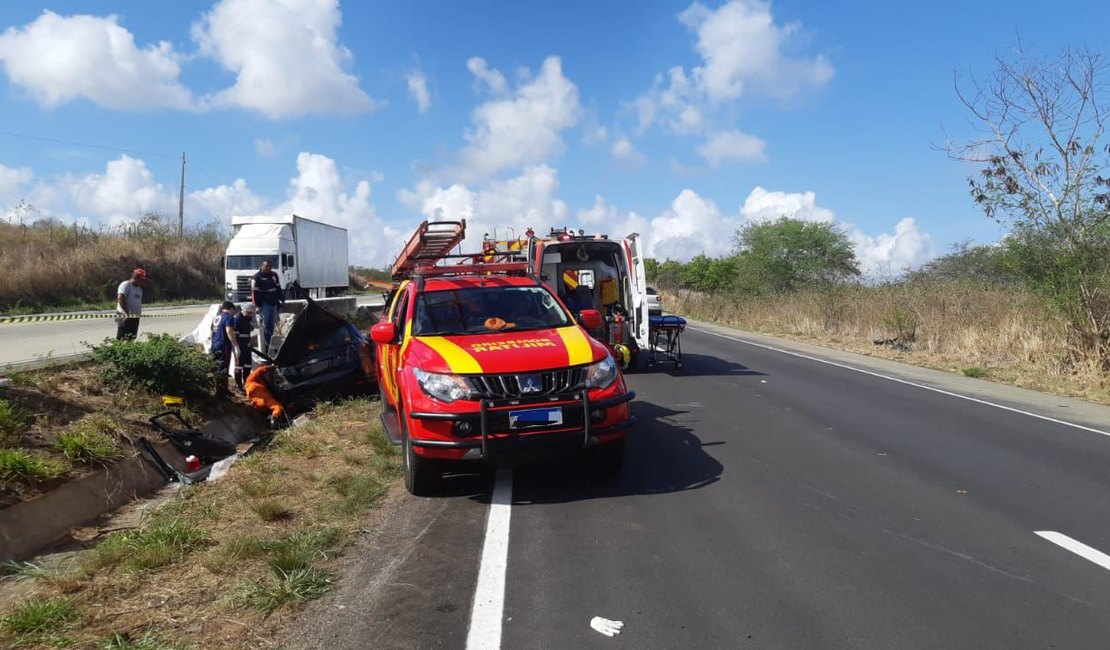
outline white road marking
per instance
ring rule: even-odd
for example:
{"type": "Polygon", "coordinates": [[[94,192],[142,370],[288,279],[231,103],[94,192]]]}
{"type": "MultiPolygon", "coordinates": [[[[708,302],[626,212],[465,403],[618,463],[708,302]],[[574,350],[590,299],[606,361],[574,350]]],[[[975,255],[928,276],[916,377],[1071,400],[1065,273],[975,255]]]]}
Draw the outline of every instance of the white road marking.
{"type": "Polygon", "coordinates": [[[1062,425],[1110,437],[1110,432],[1101,430],[1008,406],[915,382],[898,378],[868,370],[772,346],[754,342],[702,329],[696,329],[695,331],[753,346],[868,375],[958,398],[1062,425]]]}
{"type": "Polygon", "coordinates": [[[467,650],[492,650],[500,648],[503,616],[512,495],[512,470],[505,468],[498,469],[489,509],[488,519],[466,645],[467,650]]]}
{"type": "Polygon", "coordinates": [[[1110,556],[1098,550],[1069,537],[1061,533],[1053,531],[1033,531],[1039,536],[1096,564],[1110,571],[1110,556]]]}
{"type": "Polygon", "coordinates": [[[590,622],[591,628],[600,633],[608,637],[612,637],[620,634],[623,627],[623,622],[607,619],[596,615],[590,622]]]}

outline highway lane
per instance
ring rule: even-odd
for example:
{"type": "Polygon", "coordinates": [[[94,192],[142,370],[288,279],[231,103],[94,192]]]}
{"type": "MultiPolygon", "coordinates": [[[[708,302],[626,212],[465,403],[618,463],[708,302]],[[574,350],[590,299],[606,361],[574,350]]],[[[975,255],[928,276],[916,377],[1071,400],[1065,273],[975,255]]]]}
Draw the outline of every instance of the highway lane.
{"type": "MultiPolygon", "coordinates": [[[[51,356],[55,357],[83,353],[89,350],[83,343],[98,343],[107,338],[114,338],[116,334],[116,322],[110,317],[22,323],[0,323],[0,367],[13,363],[24,363],[51,356]]],[[[184,307],[147,310],[140,322],[140,333],[165,333],[180,336],[192,331],[206,311],[208,307],[184,307]]]]}
{"type": "MultiPolygon", "coordinates": [[[[719,328],[696,327],[685,334],[685,373],[675,376],[663,371],[628,374],[639,422],[630,435],[626,466],[614,482],[590,480],[572,460],[514,469],[500,640],[470,647],[537,648],[1104,648],[1110,623],[1110,571],[1034,533],[1056,531],[1104,552],[1110,551],[1110,437],[1093,431],[1110,429],[1110,409],[890,362],[747,335],[726,334],[866,369],[897,381],[723,338],[719,328]],[[620,636],[605,638],[588,625],[595,615],[625,623],[620,636]],[[1072,420],[1087,430],[1007,409],[1025,409],[1048,418],[1072,420]],[[1000,404],[1001,408],[936,391],[946,391],[1000,404]]],[[[336,592],[309,607],[290,632],[291,648],[466,648],[476,585],[481,581],[492,480],[488,474],[451,477],[448,495],[427,500],[403,495],[351,560],[353,567],[336,592]]]]}
{"type": "MultiPolygon", "coordinates": [[[[85,353],[88,349],[84,342],[95,344],[115,336],[116,326],[114,319],[108,315],[95,318],[24,323],[0,322],[0,369],[9,364],[22,364],[50,358],[85,353]]],[[[208,305],[193,305],[189,306],[145,309],[140,325],[140,336],[144,333],[165,333],[177,336],[182,336],[192,331],[207,312],[208,305]]],[[[379,296],[358,296],[357,305],[379,305],[383,302],[379,296]]]]}
{"type": "Polygon", "coordinates": [[[638,418],[624,471],[614,484],[589,483],[557,466],[515,472],[502,642],[505,648],[603,647],[614,643],[587,626],[593,616],[625,621],[618,645],[637,648],[726,647],[790,648],[1105,647],[1110,621],[1110,571],[1037,536],[1034,531],[1058,531],[1105,552],[1110,550],[1110,437],[691,330],[685,336],[686,372],[679,377],[657,372],[630,375],[638,418]]]}

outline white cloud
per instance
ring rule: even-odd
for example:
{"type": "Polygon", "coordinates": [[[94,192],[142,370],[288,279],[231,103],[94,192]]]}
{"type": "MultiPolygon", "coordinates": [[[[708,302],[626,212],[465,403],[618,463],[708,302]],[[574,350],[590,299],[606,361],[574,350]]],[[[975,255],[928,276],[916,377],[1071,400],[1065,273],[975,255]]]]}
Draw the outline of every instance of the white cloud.
{"type": "Polygon", "coordinates": [[[750,90],[778,97],[792,97],[806,87],[822,85],[833,76],[833,66],[820,54],[812,59],[791,57],[785,52],[802,28],[798,24],[776,25],[772,16],[770,3],[762,0],[731,0],[714,11],[696,1],[679,16],[680,21],[698,36],[696,46],[704,65],[694,68],[693,74],[698,86],[712,103],[735,99],[750,90]]]}
{"type": "Polygon", "coordinates": [[[816,222],[832,222],[835,218],[833,211],[817,205],[815,193],[811,191],[792,193],[780,191],[769,191],[757,185],[750,193],[739,211],[746,222],[756,222],[773,221],[785,216],[790,218],[816,222]]]}
{"type": "Polygon", "coordinates": [[[256,110],[273,119],[298,116],[310,113],[355,113],[374,109],[378,105],[359,87],[357,78],[344,70],[344,65],[353,58],[349,50],[337,42],[337,31],[342,19],[337,0],[221,0],[193,26],[192,34],[202,53],[237,75],[236,84],[205,98],[205,104],[212,106],[232,106],[256,110]]]}
{"type": "Polygon", "coordinates": [[[25,89],[44,107],[51,108],[83,97],[106,108],[123,109],[190,108],[194,104],[191,94],[179,81],[179,58],[168,41],[140,48],[136,46],[133,35],[119,24],[116,16],[101,17],[86,15],[64,17],[47,10],[35,20],[22,28],[10,27],[0,37],[0,59],[12,83],[25,89]]]}
{"type": "Polygon", "coordinates": [[[419,70],[414,70],[406,75],[407,86],[411,97],[416,103],[419,111],[422,114],[426,113],[431,107],[431,99],[427,84],[427,80],[425,74],[419,70]]]}
{"type": "Polygon", "coordinates": [[[837,221],[834,212],[817,204],[815,193],[811,191],[796,193],[769,191],[757,186],[749,195],[739,210],[746,223],[773,221],[785,216],[791,218],[814,222],[834,223],[843,230],[853,244],[863,274],[867,277],[898,275],[905,269],[917,267],[935,257],[937,253],[931,237],[920,230],[913,218],[902,218],[896,226],[893,234],[883,233],[873,236],[866,233],[854,223],[837,221]]]}
{"type": "Polygon", "coordinates": [[[740,225],[740,219],[723,215],[714,202],[702,197],[692,190],[684,188],[672,202],[670,209],[651,220],[649,230],[645,237],[645,251],[648,256],[685,262],[700,252],[712,257],[728,254],[731,250],[731,236],[740,225]]]}
{"type": "Polygon", "coordinates": [[[611,153],[614,159],[622,166],[629,169],[638,169],[648,162],[646,156],[640,152],[636,150],[630,141],[627,137],[622,137],[612,144],[611,153]]]}
{"type": "Polygon", "coordinates": [[[260,156],[268,158],[274,156],[277,150],[276,145],[269,139],[255,139],[254,143],[256,151],[260,156]]]}
{"type": "Polygon", "coordinates": [[[77,214],[84,216],[97,216],[100,223],[106,223],[113,226],[136,220],[148,213],[177,214],[177,192],[155,181],[152,173],[143,160],[121,155],[118,159],[109,161],[103,174],[87,174],[80,177],[64,176],[59,184],[67,193],[77,214]]]}
{"type": "MultiPolygon", "coordinates": [[[[563,75],[560,58],[552,56],[545,59],[540,71],[533,77],[524,73],[521,83],[510,96],[492,100],[478,106],[472,114],[473,126],[465,135],[469,144],[460,152],[458,167],[447,174],[463,182],[481,181],[502,170],[524,165],[534,165],[561,151],[563,146],[561,131],[575,125],[581,112],[577,86],[563,75]]],[[[483,80],[494,75],[482,62],[483,80]]]]}
{"type": "Polygon", "coordinates": [[[226,219],[232,215],[249,215],[266,213],[267,200],[253,193],[243,179],[236,179],[231,185],[224,184],[192,192],[188,196],[187,209],[190,215],[194,214],[197,210],[214,218],[219,219],[224,223],[229,223],[226,219]]]}
{"type": "Polygon", "coordinates": [[[475,88],[479,90],[483,82],[493,95],[502,95],[506,93],[508,89],[507,83],[502,73],[489,67],[487,62],[482,57],[472,57],[467,62],[467,68],[475,77],[475,88]]]}
{"type": "Polygon", "coordinates": [[[502,238],[515,235],[520,238],[528,228],[534,228],[536,233],[545,234],[551,227],[567,225],[570,213],[565,203],[555,196],[559,186],[557,170],[546,165],[525,167],[519,176],[503,180],[492,181],[477,190],[459,183],[446,187],[438,186],[429,179],[423,179],[410,190],[404,189],[398,192],[398,198],[402,203],[419,212],[429,219],[452,220],[467,219],[468,236],[463,245],[464,251],[473,252],[479,250],[482,235],[487,233],[502,238]]]}
{"type": "Polygon", "coordinates": [[[766,142],[755,136],[735,130],[715,133],[709,136],[706,142],[697,148],[698,155],[705,159],[712,168],[719,167],[722,162],[729,161],[762,161],[766,159],[765,152],[766,142]]]}
{"type": "Polygon", "coordinates": [[[871,237],[852,225],[848,229],[848,234],[854,245],[863,274],[870,277],[899,275],[906,269],[915,268],[936,257],[937,252],[931,237],[919,229],[914,219],[908,217],[900,220],[896,226],[893,234],[883,233],[871,237]]]}
{"type": "Polygon", "coordinates": [[[32,170],[26,167],[16,168],[8,167],[0,164],[0,206],[10,203],[15,203],[23,198],[22,194],[34,177],[32,170]]]}
{"type": "MultiPolygon", "coordinates": [[[[834,74],[833,66],[822,56],[808,57],[791,55],[800,40],[801,26],[795,23],[781,25],[775,23],[770,3],[763,0],[731,0],[714,10],[696,1],[679,15],[679,21],[696,35],[695,47],[702,63],[689,69],[677,65],[656,76],[650,88],[642,95],[623,105],[637,117],[637,134],[642,135],[657,124],[672,134],[703,134],[717,123],[732,121],[728,107],[743,96],[760,95],[782,98],[792,97],[807,89],[825,84],[834,74]]],[[[698,150],[714,167],[724,160],[737,157],[762,159],[762,141],[751,135],[744,142],[737,130],[715,135],[698,150]],[[720,139],[730,133],[728,141],[720,139]]]]}

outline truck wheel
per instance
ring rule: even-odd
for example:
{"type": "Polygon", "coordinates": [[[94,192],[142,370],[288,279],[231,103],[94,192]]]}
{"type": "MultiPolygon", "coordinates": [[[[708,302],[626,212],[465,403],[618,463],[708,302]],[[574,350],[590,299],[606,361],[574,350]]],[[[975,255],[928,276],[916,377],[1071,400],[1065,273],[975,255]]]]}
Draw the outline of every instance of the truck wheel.
{"type": "Polygon", "coordinates": [[[594,477],[606,479],[614,477],[620,470],[623,464],[625,452],[625,437],[616,441],[589,448],[584,451],[584,462],[587,472],[594,477]]]}
{"type": "Polygon", "coordinates": [[[407,491],[416,496],[434,496],[440,492],[442,481],[442,469],[436,460],[422,457],[416,454],[408,434],[406,425],[402,424],[404,431],[403,453],[405,483],[407,491]]]}

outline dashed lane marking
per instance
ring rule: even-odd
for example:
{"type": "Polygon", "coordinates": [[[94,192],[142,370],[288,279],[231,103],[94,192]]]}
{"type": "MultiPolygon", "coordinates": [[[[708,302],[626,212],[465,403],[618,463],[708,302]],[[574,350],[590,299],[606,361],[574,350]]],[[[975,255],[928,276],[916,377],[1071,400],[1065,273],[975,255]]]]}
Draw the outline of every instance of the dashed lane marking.
{"type": "Polygon", "coordinates": [[[1034,531],[1035,534],[1110,571],[1110,556],[1098,550],[1061,533],[1053,531],[1034,531]]]}

